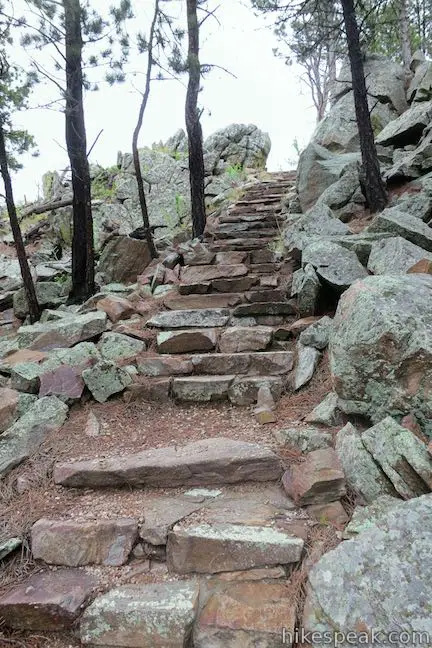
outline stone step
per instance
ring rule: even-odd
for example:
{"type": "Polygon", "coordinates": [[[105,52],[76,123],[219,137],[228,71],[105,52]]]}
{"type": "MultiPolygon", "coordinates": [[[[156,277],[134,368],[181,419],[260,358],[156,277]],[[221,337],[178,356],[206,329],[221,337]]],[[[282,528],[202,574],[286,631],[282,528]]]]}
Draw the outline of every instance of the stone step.
{"type": "Polygon", "coordinates": [[[245,214],[266,215],[277,215],[281,212],[282,206],[278,204],[264,205],[253,204],[239,205],[238,206],[238,202],[234,207],[228,210],[228,214],[235,214],[240,215],[245,214]]]}
{"type": "Polygon", "coordinates": [[[147,321],[147,326],[166,330],[194,328],[214,328],[226,326],[230,318],[230,310],[221,308],[217,309],[206,308],[208,309],[186,310],[172,310],[158,313],[147,321]]]}
{"type": "Polygon", "coordinates": [[[236,239],[240,234],[244,238],[254,238],[259,237],[274,238],[279,235],[279,230],[275,228],[263,228],[261,229],[247,229],[239,231],[228,232],[220,231],[220,229],[216,230],[213,235],[213,240],[225,240],[236,239]]]}
{"type": "Polygon", "coordinates": [[[264,237],[260,239],[249,239],[245,238],[231,239],[210,244],[211,251],[215,252],[219,252],[231,250],[247,250],[247,251],[264,248],[270,244],[274,240],[273,237],[269,238],[264,237]]]}
{"type": "Polygon", "coordinates": [[[234,308],[232,315],[235,317],[244,317],[257,315],[272,316],[274,315],[279,316],[295,315],[297,312],[294,300],[288,301],[273,302],[269,301],[259,302],[254,302],[247,304],[242,304],[234,308]]]}
{"type": "Polygon", "coordinates": [[[220,223],[214,229],[214,235],[222,236],[222,234],[232,234],[236,232],[247,232],[254,231],[256,236],[260,236],[263,230],[269,229],[275,221],[264,220],[241,221],[235,222],[235,221],[220,223]]]}
{"type": "Polygon", "coordinates": [[[219,224],[252,224],[258,223],[265,224],[276,224],[279,220],[279,216],[272,211],[268,213],[246,213],[243,211],[239,212],[231,211],[223,214],[219,217],[219,224]]]}
{"type": "Polygon", "coordinates": [[[213,265],[187,266],[182,269],[181,274],[181,282],[187,284],[198,284],[220,278],[230,278],[244,276],[248,273],[248,269],[246,265],[242,264],[237,264],[235,265],[213,265]]]}
{"type": "Polygon", "coordinates": [[[283,267],[282,263],[278,262],[267,262],[263,263],[250,263],[248,267],[250,272],[257,274],[270,274],[279,273],[283,267]]]}
{"type": "Polygon", "coordinates": [[[158,647],[181,648],[188,645],[198,610],[199,592],[199,582],[189,581],[120,586],[98,597],[85,611],[80,623],[80,637],[82,645],[139,648],[154,648],[158,647]]]}
{"type": "Polygon", "coordinates": [[[285,531],[268,527],[227,524],[212,525],[202,524],[203,525],[183,529],[179,524],[169,533],[167,547],[167,561],[169,570],[178,574],[199,573],[214,573],[243,570],[276,565],[291,565],[299,562],[303,553],[304,541],[300,538],[294,537],[285,531]]]}
{"type": "Polygon", "coordinates": [[[157,348],[159,353],[164,354],[179,354],[211,351],[215,349],[218,337],[218,329],[196,329],[169,331],[163,331],[157,335],[157,348]]]}
{"type": "Polygon", "coordinates": [[[252,326],[248,327],[242,326],[234,326],[226,328],[222,333],[219,340],[219,348],[222,353],[238,353],[246,351],[265,351],[271,344],[273,336],[273,328],[268,326],[252,326]]]}
{"type": "Polygon", "coordinates": [[[236,374],[281,375],[289,373],[293,367],[294,357],[292,352],[284,351],[268,352],[264,352],[228,354],[221,353],[211,354],[203,354],[195,355],[190,358],[190,363],[195,374],[211,375],[236,374]]]}
{"type": "Polygon", "coordinates": [[[203,486],[217,484],[231,484],[246,481],[276,481],[282,476],[282,469],[279,459],[274,453],[263,446],[225,438],[212,438],[190,443],[182,447],[175,446],[155,449],[129,455],[116,455],[112,457],[82,461],[57,463],[54,470],[54,480],[56,484],[76,488],[91,488],[119,486],[145,486],[173,488],[183,486],[203,486]]]}
{"type": "Polygon", "coordinates": [[[181,310],[192,309],[190,310],[203,309],[220,308],[222,309],[231,308],[238,305],[243,302],[245,298],[242,293],[230,292],[226,293],[215,293],[200,295],[201,294],[182,295],[170,294],[163,300],[164,306],[170,310],[181,310]]]}
{"type": "Polygon", "coordinates": [[[274,203],[280,202],[280,197],[278,196],[266,197],[250,199],[246,199],[240,200],[236,202],[236,206],[241,206],[258,205],[274,203]]]}
{"type": "Polygon", "coordinates": [[[266,302],[281,302],[285,301],[287,294],[285,290],[281,289],[273,289],[270,287],[264,287],[264,288],[251,291],[244,293],[244,296],[249,303],[266,302]]]}
{"type": "Polygon", "coordinates": [[[186,402],[210,402],[228,400],[233,404],[243,406],[250,405],[257,402],[258,391],[260,387],[267,386],[270,390],[275,401],[279,400],[285,385],[279,376],[262,375],[258,376],[243,375],[238,376],[232,375],[201,375],[199,376],[175,377],[172,384],[172,395],[177,401],[186,402]]]}
{"type": "Polygon", "coordinates": [[[219,293],[242,293],[251,289],[251,288],[259,283],[259,278],[254,275],[248,275],[248,276],[231,279],[227,278],[214,280],[211,282],[210,289],[219,293]]]}

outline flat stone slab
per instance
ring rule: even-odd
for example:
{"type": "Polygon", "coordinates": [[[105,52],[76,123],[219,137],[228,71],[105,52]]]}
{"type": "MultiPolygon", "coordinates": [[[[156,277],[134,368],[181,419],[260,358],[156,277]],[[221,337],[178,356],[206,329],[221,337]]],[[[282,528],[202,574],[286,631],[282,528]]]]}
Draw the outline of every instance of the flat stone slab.
{"type": "Polygon", "coordinates": [[[165,307],[171,310],[201,309],[216,308],[231,308],[238,305],[242,302],[242,295],[234,293],[215,293],[200,295],[195,294],[189,295],[168,295],[164,300],[165,307]]]}
{"type": "Polygon", "coordinates": [[[222,353],[236,353],[244,351],[259,351],[264,350],[271,344],[273,329],[269,327],[262,326],[244,327],[239,326],[226,329],[221,335],[219,343],[219,348],[222,353]]]}
{"type": "Polygon", "coordinates": [[[58,631],[70,627],[82,611],[82,607],[90,596],[97,585],[96,579],[80,570],[60,570],[56,571],[48,571],[36,574],[12,589],[0,598],[0,616],[4,619],[6,627],[22,630],[41,631],[58,631]]]}
{"type": "Polygon", "coordinates": [[[294,598],[288,597],[286,585],[275,583],[250,582],[234,584],[222,592],[213,594],[204,607],[194,631],[194,648],[232,648],[244,646],[256,646],[262,648],[278,648],[284,644],[283,635],[284,630],[287,637],[293,634],[296,616],[296,606],[294,598]]]}
{"type": "Polygon", "coordinates": [[[312,379],[321,357],[321,352],[312,346],[305,346],[299,342],[297,344],[297,365],[295,371],[294,384],[294,388],[296,391],[308,383],[312,379]]]}
{"type": "Polygon", "coordinates": [[[126,563],[138,533],[138,524],[136,520],[129,518],[120,518],[113,520],[81,521],[69,521],[41,519],[34,524],[31,530],[31,545],[34,558],[45,562],[49,564],[75,567],[92,564],[101,564],[113,566],[118,566],[126,563]]]}
{"type": "Polygon", "coordinates": [[[228,398],[228,390],[235,377],[234,375],[214,375],[210,376],[196,376],[177,378],[173,380],[172,391],[174,398],[181,401],[198,402],[211,402],[221,400],[228,398]]]}
{"type": "Polygon", "coordinates": [[[259,389],[266,386],[269,389],[274,400],[276,401],[280,399],[283,388],[282,378],[275,376],[239,376],[233,381],[229,389],[228,395],[231,402],[236,405],[246,406],[257,402],[259,389]]]}
{"type": "Polygon", "coordinates": [[[102,312],[93,312],[82,315],[68,315],[58,320],[41,323],[20,327],[17,334],[18,345],[21,349],[26,348],[37,350],[47,350],[59,347],[71,347],[80,342],[94,337],[104,332],[106,328],[107,318],[106,313],[102,312]]]}
{"type": "Polygon", "coordinates": [[[233,312],[233,316],[240,317],[254,315],[283,315],[283,316],[296,314],[296,310],[292,302],[281,301],[279,302],[264,301],[258,302],[246,304],[242,304],[236,307],[233,312]]]}
{"type": "Polygon", "coordinates": [[[308,454],[303,462],[291,465],[284,475],[282,483],[287,493],[297,505],[302,506],[313,504],[321,504],[335,501],[346,494],[345,476],[337,454],[332,448],[314,450],[308,454]]]}
{"type": "Polygon", "coordinates": [[[210,525],[202,525],[185,529],[177,526],[168,534],[167,553],[167,562],[170,571],[182,574],[193,573],[214,573],[247,569],[266,566],[297,563],[301,557],[304,543],[302,539],[293,537],[285,532],[270,527],[246,526],[231,524],[210,525]]]}
{"type": "Polygon", "coordinates": [[[273,481],[279,479],[282,472],[279,459],[273,452],[259,445],[223,438],[212,438],[191,443],[181,447],[167,447],[124,456],[76,462],[59,463],[55,466],[54,477],[56,483],[71,487],[132,486],[145,485],[161,487],[196,486],[236,483],[244,481],[273,481]]]}
{"type": "Polygon", "coordinates": [[[114,589],[99,597],[87,608],[81,620],[80,627],[81,642],[85,645],[121,648],[184,648],[188,642],[197,611],[198,603],[199,587],[196,582],[173,582],[145,585],[127,585],[114,589]]]}
{"type": "MultiPolygon", "coordinates": [[[[140,538],[146,542],[156,546],[166,544],[168,533],[173,526],[180,521],[201,508],[204,504],[200,502],[182,499],[178,497],[163,496],[150,499],[146,498],[144,508],[144,521],[141,525],[139,531],[140,538]]],[[[202,496],[203,501],[206,496],[202,496]]]]}
{"type": "Polygon", "coordinates": [[[171,329],[183,329],[191,327],[202,328],[212,328],[225,326],[229,322],[230,312],[228,309],[202,309],[198,310],[180,310],[163,312],[156,315],[147,321],[147,326],[158,328],[171,329]]]}
{"type": "Polygon", "coordinates": [[[195,352],[211,351],[215,349],[217,341],[217,330],[213,329],[197,329],[186,331],[165,331],[158,334],[157,339],[157,344],[159,353],[166,353],[171,354],[195,352]]]}
{"type": "Polygon", "coordinates": [[[146,376],[152,376],[156,377],[160,376],[187,375],[192,373],[194,368],[192,360],[176,356],[171,357],[169,356],[143,356],[137,360],[137,365],[139,373],[146,376]]]}
{"type": "Polygon", "coordinates": [[[286,351],[271,352],[241,353],[225,353],[198,355],[192,356],[191,360],[193,367],[194,373],[201,374],[223,375],[224,374],[244,374],[248,373],[262,375],[283,375],[292,370],[293,364],[293,353],[286,351]]]}
{"type": "Polygon", "coordinates": [[[243,264],[237,264],[233,265],[205,265],[186,267],[181,271],[181,279],[182,283],[191,284],[195,284],[222,278],[231,278],[245,276],[248,272],[247,266],[243,264]]]}
{"type": "Polygon", "coordinates": [[[244,292],[249,290],[258,283],[258,278],[254,276],[241,276],[243,277],[231,278],[216,279],[211,282],[211,288],[220,293],[235,293],[244,292]]]}

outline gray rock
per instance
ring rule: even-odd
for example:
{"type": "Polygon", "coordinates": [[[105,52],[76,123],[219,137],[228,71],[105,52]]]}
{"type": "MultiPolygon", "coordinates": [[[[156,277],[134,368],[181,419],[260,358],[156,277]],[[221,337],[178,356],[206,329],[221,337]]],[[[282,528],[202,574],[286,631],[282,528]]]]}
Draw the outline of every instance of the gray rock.
{"type": "Polygon", "coordinates": [[[297,345],[297,363],[295,371],[294,386],[295,392],[309,382],[312,378],[319,361],[322,353],[313,347],[305,346],[298,342],[297,345]]]}
{"type": "Polygon", "coordinates": [[[22,417],[17,420],[0,438],[0,477],[4,477],[14,468],[36,451],[49,432],[59,429],[65,421],[68,411],[68,407],[54,395],[36,400],[22,417]]]}
{"type": "Polygon", "coordinates": [[[430,101],[432,98],[432,65],[430,61],[426,61],[423,59],[415,70],[415,73],[408,88],[407,93],[408,101],[416,103],[419,102],[430,101]]]}
{"type": "MultiPolygon", "coordinates": [[[[430,546],[432,539],[432,528],[424,522],[432,516],[432,496],[424,496],[404,503],[383,517],[376,526],[360,534],[358,538],[346,542],[323,556],[309,574],[310,588],[306,602],[303,623],[306,631],[328,632],[332,636],[335,631],[346,637],[353,628],[353,620],[358,620],[357,642],[372,645],[370,630],[385,645],[391,644],[398,648],[408,644],[413,645],[423,637],[432,635],[432,619],[429,612],[429,605],[432,595],[432,580],[430,572],[430,546]]],[[[341,638],[340,647],[347,648],[351,644],[341,638]]]]}
{"type": "Polygon", "coordinates": [[[18,549],[22,544],[22,539],[15,537],[9,539],[6,541],[0,543],[0,560],[2,560],[9,555],[18,549]]]}
{"type": "MultiPolygon", "coordinates": [[[[44,308],[54,308],[66,302],[67,295],[62,284],[54,282],[38,282],[35,285],[37,299],[40,306],[44,308]]],[[[28,305],[23,287],[14,294],[13,303],[14,313],[17,318],[23,319],[29,314],[28,305]]]]}
{"type": "Polygon", "coordinates": [[[427,259],[432,260],[432,254],[428,253],[422,248],[401,237],[390,237],[373,243],[367,266],[369,271],[375,274],[405,274],[415,264],[422,259],[427,259]]]}
{"type": "Polygon", "coordinates": [[[202,352],[214,350],[217,340],[217,329],[193,329],[188,331],[163,331],[157,335],[157,344],[159,353],[163,354],[167,353],[171,354],[195,352],[202,352]]]}
{"type": "Polygon", "coordinates": [[[158,546],[166,544],[168,533],[174,525],[201,508],[204,505],[193,501],[183,500],[177,497],[167,497],[146,498],[145,507],[145,518],[143,524],[140,526],[139,535],[145,542],[158,546]]]}
{"type": "Polygon", "coordinates": [[[228,399],[228,390],[234,378],[234,375],[224,375],[220,376],[214,375],[212,376],[196,376],[176,378],[173,380],[172,391],[174,398],[180,401],[197,402],[210,402],[228,399]]]}
{"type": "Polygon", "coordinates": [[[274,432],[274,436],[277,442],[285,446],[297,448],[301,453],[308,453],[320,449],[331,447],[332,443],[332,436],[331,434],[312,427],[305,428],[293,428],[278,430],[274,432]]]}
{"type": "Polygon", "coordinates": [[[190,637],[198,606],[199,588],[197,582],[171,582],[146,585],[126,585],[110,591],[98,597],[85,611],[80,623],[80,638],[83,645],[100,646],[127,646],[131,648],[154,648],[159,645],[171,648],[184,648],[190,637]]]}
{"type": "Polygon", "coordinates": [[[332,152],[313,141],[301,152],[297,172],[297,189],[301,208],[304,213],[316,203],[317,199],[321,196],[326,189],[338,181],[343,171],[352,163],[357,162],[360,158],[359,153],[343,153],[339,154],[332,152]]]}
{"type": "MultiPolygon", "coordinates": [[[[420,192],[420,193],[407,191],[398,198],[394,205],[398,209],[425,222],[429,222],[432,216],[432,197],[426,193],[420,192]]],[[[416,188],[415,182],[408,184],[408,187],[416,188]]]]}
{"type": "Polygon", "coordinates": [[[399,424],[389,416],[362,434],[362,442],[394,486],[395,490],[405,499],[416,497],[432,491],[432,457],[424,443],[409,430],[399,424]]]}
{"type": "Polygon", "coordinates": [[[302,262],[303,265],[310,264],[314,267],[319,278],[329,285],[338,292],[342,292],[358,279],[366,277],[368,273],[359,261],[355,253],[346,249],[345,248],[330,241],[314,241],[305,247],[303,251],[302,262]]]}
{"type": "Polygon", "coordinates": [[[316,311],[319,296],[321,288],[321,284],[312,265],[307,264],[304,269],[299,269],[293,273],[293,278],[291,296],[297,296],[297,304],[299,315],[302,317],[306,317],[314,315],[316,311]]]}
{"type": "Polygon", "coordinates": [[[269,388],[274,400],[279,400],[281,396],[283,387],[282,379],[280,377],[272,376],[237,376],[232,382],[229,388],[228,395],[231,403],[244,406],[253,404],[257,402],[259,389],[264,386],[269,388]]]}
{"type": "Polygon", "coordinates": [[[355,537],[379,523],[388,512],[400,507],[401,499],[387,495],[382,495],[372,503],[366,506],[357,506],[354,511],[351,520],[345,529],[343,535],[344,539],[349,539],[355,537]]]}
{"type": "Polygon", "coordinates": [[[428,385],[432,379],[432,277],[420,274],[399,276],[389,275],[369,277],[358,283],[346,292],[340,300],[334,321],[334,331],[330,343],[330,363],[336,393],[340,396],[342,409],[347,412],[365,414],[377,422],[387,415],[398,416],[413,412],[425,428],[431,432],[432,398],[428,385]]]}
{"type": "Polygon", "coordinates": [[[432,118],[432,101],[417,104],[386,125],[376,138],[376,142],[385,146],[392,145],[400,147],[409,144],[417,144],[425,128],[430,122],[432,118]]]}
{"type": "Polygon", "coordinates": [[[101,361],[82,372],[83,380],[97,402],[105,402],[111,395],[122,392],[125,388],[133,382],[132,378],[126,369],[118,367],[112,362],[101,361]]]}
{"type": "Polygon", "coordinates": [[[199,310],[182,310],[163,312],[156,315],[147,321],[147,326],[169,329],[184,329],[189,327],[198,328],[211,328],[224,326],[229,322],[230,312],[228,309],[201,309],[199,310]]]}
{"type": "Polygon", "coordinates": [[[52,321],[45,323],[37,323],[32,325],[20,327],[17,334],[18,343],[20,348],[28,348],[42,350],[47,350],[59,347],[70,347],[78,343],[95,337],[103,333],[106,327],[107,317],[104,312],[93,312],[83,315],[68,315],[56,321],[52,321]]]}
{"type": "Polygon", "coordinates": [[[328,346],[331,333],[333,326],[333,321],[329,316],[324,316],[301,333],[298,341],[305,346],[310,346],[322,351],[328,346]]]}
{"type": "Polygon", "coordinates": [[[336,426],[342,423],[342,415],[339,409],[338,397],[335,392],[330,392],[324,399],[324,400],[315,407],[312,412],[305,417],[305,421],[309,423],[315,423],[329,426],[331,427],[336,426]]]}
{"type": "Polygon", "coordinates": [[[333,237],[332,241],[355,253],[362,265],[366,266],[369,258],[372,246],[374,242],[383,240],[384,238],[391,237],[391,232],[370,232],[364,231],[359,234],[352,234],[348,236],[338,237],[333,237]]]}
{"type": "Polygon", "coordinates": [[[261,169],[265,168],[266,161],[271,148],[271,141],[268,134],[261,131],[253,124],[233,124],[217,131],[204,141],[205,165],[207,172],[216,174],[230,166],[248,167],[261,169]]]}
{"type": "Polygon", "coordinates": [[[98,277],[101,279],[101,283],[106,284],[113,282],[125,283],[130,282],[135,283],[138,276],[142,273],[152,260],[146,241],[129,238],[128,236],[116,236],[107,243],[102,252],[97,267],[98,277]]]}
{"type": "Polygon", "coordinates": [[[335,210],[338,210],[344,207],[353,200],[357,200],[357,196],[359,196],[360,187],[359,172],[359,166],[357,162],[353,162],[346,167],[338,180],[327,188],[318,199],[317,204],[324,204],[335,210]]]}
{"type": "Polygon", "coordinates": [[[432,170],[432,133],[430,125],[425,131],[423,136],[418,146],[413,151],[410,147],[406,147],[406,152],[399,152],[394,159],[394,164],[385,174],[385,178],[388,182],[397,180],[399,182],[403,179],[407,179],[418,178],[422,175],[432,170]]]}
{"type": "Polygon", "coordinates": [[[135,358],[137,355],[145,350],[145,343],[139,340],[134,339],[126,335],[110,332],[108,332],[103,334],[98,345],[98,349],[103,359],[109,361],[114,361],[127,358],[135,358]]]}
{"type": "Polygon", "coordinates": [[[348,423],[345,427],[341,429],[337,436],[336,443],[336,450],[346,476],[347,482],[355,492],[367,503],[372,502],[382,495],[395,495],[395,492],[385,474],[375,462],[372,456],[364,445],[360,434],[352,424],[348,423]]]}
{"type": "Polygon", "coordinates": [[[295,223],[292,227],[288,227],[285,232],[284,242],[285,246],[289,251],[294,249],[301,250],[310,242],[311,238],[315,237],[342,236],[351,234],[348,226],[341,222],[327,205],[318,203],[310,209],[300,218],[295,223]]]}

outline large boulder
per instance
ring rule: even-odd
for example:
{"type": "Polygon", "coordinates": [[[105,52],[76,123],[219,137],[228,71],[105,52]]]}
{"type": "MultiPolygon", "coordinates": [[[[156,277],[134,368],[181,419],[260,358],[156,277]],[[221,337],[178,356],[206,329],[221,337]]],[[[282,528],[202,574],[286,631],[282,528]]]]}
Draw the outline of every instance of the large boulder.
{"type": "Polygon", "coordinates": [[[430,558],[430,548],[432,540],[432,526],[424,523],[432,517],[432,496],[426,495],[400,504],[379,518],[376,524],[353,539],[345,542],[323,556],[308,576],[310,585],[304,612],[303,625],[307,632],[318,631],[321,637],[338,635],[338,645],[342,648],[362,644],[370,646],[376,643],[401,647],[421,643],[420,637],[430,637],[432,633],[432,617],[430,613],[430,603],[432,596],[432,562],[430,558]]]}
{"type": "Polygon", "coordinates": [[[424,130],[431,120],[432,116],[432,101],[417,104],[408,110],[381,130],[376,139],[377,144],[381,144],[386,146],[391,145],[400,147],[411,144],[417,144],[424,130]]]}
{"type": "Polygon", "coordinates": [[[369,277],[357,282],[341,297],[334,321],[334,327],[330,342],[330,363],[335,388],[345,411],[370,416],[373,421],[380,421],[388,414],[397,418],[412,411],[423,424],[425,430],[432,433],[432,394],[430,388],[432,377],[432,277],[420,274],[401,275],[389,275],[369,277]]]}
{"type": "Polygon", "coordinates": [[[134,239],[127,236],[118,236],[109,241],[103,250],[97,268],[98,275],[104,283],[118,282],[121,283],[135,283],[138,276],[142,273],[152,260],[150,252],[146,241],[134,239]]]}
{"type": "Polygon", "coordinates": [[[207,174],[218,175],[227,168],[237,166],[242,168],[246,167],[264,169],[271,147],[271,141],[269,135],[263,132],[253,124],[232,124],[217,131],[204,141],[205,165],[207,174]]]}

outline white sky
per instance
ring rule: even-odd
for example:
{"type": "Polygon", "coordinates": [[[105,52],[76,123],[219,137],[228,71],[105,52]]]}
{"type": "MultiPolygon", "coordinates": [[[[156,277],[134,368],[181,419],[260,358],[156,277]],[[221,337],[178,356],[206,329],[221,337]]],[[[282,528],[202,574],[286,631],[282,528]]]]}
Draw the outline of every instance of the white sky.
{"type": "MultiPolygon", "coordinates": [[[[217,13],[221,26],[211,19],[206,22],[201,45],[201,62],[217,64],[230,70],[237,78],[216,69],[205,77],[199,103],[204,107],[202,122],[205,138],[219,128],[234,122],[253,123],[271,135],[272,149],[268,162],[268,170],[286,170],[296,165],[296,155],[293,143],[295,137],[301,146],[307,143],[314,127],[315,113],[307,88],[298,80],[302,70],[296,66],[288,67],[273,55],[272,49],[277,44],[271,30],[265,28],[264,18],[255,16],[247,0],[220,0],[220,7],[217,13]]],[[[115,164],[118,150],[129,151],[140,98],[133,86],[136,80],[110,88],[102,83],[99,91],[85,94],[87,137],[90,146],[100,129],[105,129],[90,158],[90,162],[108,166],[115,164]]],[[[23,158],[25,168],[14,176],[14,187],[16,198],[30,200],[36,196],[41,177],[45,171],[67,167],[67,156],[64,150],[64,116],[60,113],[44,109],[33,109],[19,116],[19,123],[34,135],[39,145],[40,158],[23,158]]],[[[184,110],[185,86],[175,81],[153,82],[150,100],[140,138],[140,146],[167,139],[179,128],[184,128],[184,110]]],[[[46,101],[53,91],[47,88],[39,87],[35,95],[34,104],[46,101]]],[[[154,0],[140,0],[147,15],[154,0]]],[[[132,63],[145,67],[144,57],[132,63]]],[[[97,0],[101,7],[106,7],[106,0],[97,0]]]]}

